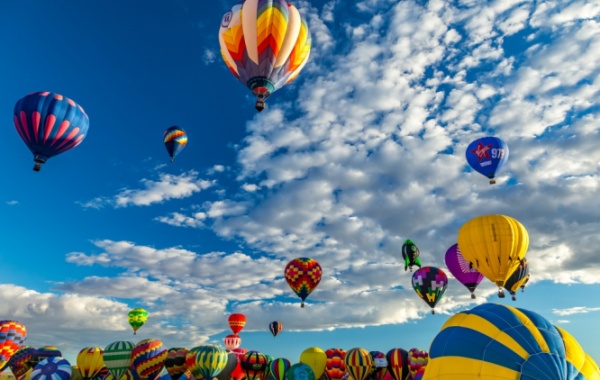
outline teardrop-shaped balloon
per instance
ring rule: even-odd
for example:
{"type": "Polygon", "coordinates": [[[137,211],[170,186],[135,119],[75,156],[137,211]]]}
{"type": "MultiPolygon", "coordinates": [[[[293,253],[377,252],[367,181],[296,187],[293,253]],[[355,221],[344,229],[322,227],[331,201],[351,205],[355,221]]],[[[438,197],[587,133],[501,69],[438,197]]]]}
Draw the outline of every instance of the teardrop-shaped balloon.
{"type": "Polygon", "coordinates": [[[445,255],[445,262],[451,274],[463,285],[471,292],[471,298],[475,298],[474,291],[484,277],[481,273],[472,266],[464,257],[459,249],[458,244],[453,244],[447,251],[445,255]]]}
{"type": "Polygon", "coordinates": [[[249,351],[244,354],[241,360],[241,367],[245,374],[246,380],[251,380],[262,379],[264,373],[266,369],[267,363],[267,359],[265,355],[257,351],[249,351]]]}
{"type": "Polygon", "coordinates": [[[134,377],[137,375],[140,379],[144,380],[148,379],[152,380],[161,370],[164,365],[168,354],[166,349],[161,341],[156,339],[146,339],[137,343],[132,350],[132,372],[135,372],[134,377]]]}
{"type": "Polygon", "coordinates": [[[358,348],[353,348],[347,351],[345,358],[345,363],[346,369],[352,379],[357,380],[365,380],[368,376],[371,370],[373,364],[371,356],[369,352],[363,348],[357,347],[358,348]]]}
{"type": "Polygon", "coordinates": [[[232,313],[228,318],[228,323],[231,329],[234,334],[238,334],[244,327],[246,323],[246,317],[244,314],[238,313],[232,313]]]}
{"type": "Polygon", "coordinates": [[[186,357],[189,351],[188,348],[174,347],[167,350],[167,357],[165,361],[165,367],[172,380],[177,380],[188,370],[186,362],[186,357]]]}
{"type": "Polygon", "coordinates": [[[131,357],[134,346],[133,342],[125,341],[115,341],[105,347],[103,355],[104,364],[115,379],[120,379],[127,371],[131,367],[132,361],[131,357]]]}
{"type": "Polygon", "coordinates": [[[77,365],[80,372],[84,380],[90,380],[95,377],[104,366],[105,368],[105,364],[103,360],[103,348],[97,347],[87,347],[82,349],[77,356],[77,365]]]}
{"type": "Polygon", "coordinates": [[[5,367],[12,356],[15,353],[22,347],[27,335],[27,330],[24,325],[17,321],[11,320],[2,320],[0,323],[0,368],[5,367]]]}
{"type": "Polygon", "coordinates": [[[144,325],[148,318],[148,313],[145,309],[141,308],[133,308],[128,314],[128,321],[133,329],[135,335],[137,331],[140,327],[144,325]]]}
{"type": "Polygon", "coordinates": [[[277,358],[269,363],[269,371],[271,376],[276,380],[285,380],[285,375],[291,366],[291,362],[285,358],[277,358]]]}
{"type": "Polygon", "coordinates": [[[163,137],[164,144],[171,159],[171,162],[173,162],[175,157],[184,149],[188,141],[188,137],[186,132],[181,128],[177,126],[173,126],[165,130],[163,137]]]}
{"type": "Polygon", "coordinates": [[[432,314],[435,313],[434,309],[436,305],[443,296],[447,288],[448,283],[448,279],[445,273],[439,268],[429,266],[418,269],[413,275],[412,284],[414,289],[418,296],[432,308],[432,314]]]}
{"type": "Polygon", "coordinates": [[[410,375],[409,367],[408,362],[408,352],[401,348],[393,348],[387,352],[386,356],[388,363],[388,371],[394,380],[406,380],[410,375]]]}
{"type": "Polygon", "coordinates": [[[495,177],[497,172],[503,167],[507,160],[509,155],[508,147],[504,141],[496,137],[489,136],[487,137],[479,138],[470,143],[466,151],[466,158],[468,163],[474,170],[488,178],[490,184],[496,184],[495,177]]]}
{"type": "Polygon", "coordinates": [[[72,100],[59,94],[48,92],[35,92],[27,95],[18,101],[14,108],[14,123],[19,135],[33,154],[35,163],[34,170],[39,171],[42,165],[50,158],[78,146],[86,136],[89,128],[89,119],[83,108],[72,100]]]}
{"type": "Polygon", "coordinates": [[[304,302],[308,296],[317,286],[320,282],[322,277],[322,269],[319,263],[313,259],[305,257],[301,257],[292,260],[285,266],[284,274],[286,281],[290,287],[302,300],[301,307],[304,307],[304,302]]]}

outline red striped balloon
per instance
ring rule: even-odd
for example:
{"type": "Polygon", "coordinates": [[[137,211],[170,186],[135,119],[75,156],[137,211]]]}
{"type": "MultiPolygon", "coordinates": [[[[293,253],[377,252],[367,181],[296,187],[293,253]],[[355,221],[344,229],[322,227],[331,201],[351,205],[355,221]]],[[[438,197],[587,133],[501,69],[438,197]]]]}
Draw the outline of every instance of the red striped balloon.
{"type": "Polygon", "coordinates": [[[399,348],[392,348],[386,355],[388,363],[388,372],[390,373],[394,380],[405,380],[410,379],[410,373],[408,363],[408,353],[406,350],[399,348]]]}

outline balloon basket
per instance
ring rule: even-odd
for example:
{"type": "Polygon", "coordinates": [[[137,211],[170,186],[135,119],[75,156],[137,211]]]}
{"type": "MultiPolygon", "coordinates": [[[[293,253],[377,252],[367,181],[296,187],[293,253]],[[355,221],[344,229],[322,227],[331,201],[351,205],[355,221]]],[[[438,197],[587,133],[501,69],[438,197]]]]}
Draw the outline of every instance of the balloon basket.
{"type": "Polygon", "coordinates": [[[431,313],[434,314],[435,314],[435,310],[432,310],[431,313]]]}
{"type": "Polygon", "coordinates": [[[304,308],[305,305],[303,301],[301,304],[301,308],[304,308]]]}
{"type": "Polygon", "coordinates": [[[499,290],[498,295],[499,298],[505,298],[505,294],[503,290],[499,290]]]}
{"type": "Polygon", "coordinates": [[[494,179],[490,179],[489,182],[490,185],[496,184],[496,180],[494,179]]]}
{"type": "Polygon", "coordinates": [[[39,172],[41,169],[41,165],[39,164],[35,164],[33,168],[33,169],[35,172],[39,172]]]}
{"type": "Polygon", "coordinates": [[[266,105],[265,101],[261,99],[258,99],[255,104],[255,108],[258,112],[262,112],[265,109],[266,105]]]}
{"type": "Polygon", "coordinates": [[[471,293],[471,299],[475,299],[476,297],[474,293],[471,293]]]}
{"type": "Polygon", "coordinates": [[[516,301],[516,296],[514,295],[511,297],[513,301],[516,301]]]}

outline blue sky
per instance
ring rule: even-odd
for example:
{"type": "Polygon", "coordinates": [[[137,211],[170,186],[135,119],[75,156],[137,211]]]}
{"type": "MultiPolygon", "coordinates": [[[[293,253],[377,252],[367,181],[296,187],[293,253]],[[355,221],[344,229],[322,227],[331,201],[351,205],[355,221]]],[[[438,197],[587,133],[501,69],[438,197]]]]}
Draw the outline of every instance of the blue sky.
{"type": "Polygon", "coordinates": [[[0,316],[26,324],[29,346],[56,345],[72,363],[81,347],[106,345],[117,340],[161,339],[167,347],[220,343],[229,332],[227,315],[239,311],[248,317],[240,346],[296,361],[304,348],[358,347],[385,352],[394,347],[426,349],[449,316],[483,302],[499,302],[536,311],[573,334],[592,357],[600,361],[600,330],[593,328],[600,315],[599,217],[600,128],[600,6],[590,2],[518,1],[294,1],[308,22],[313,40],[310,60],[296,81],[271,95],[266,111],[257,114],[251,93],[232,76],[221,60],[217,35],[221,18],[234,2],[166,1],[89,2],[32,0],[5,2],[0,6],[0,45],[4,56],[0,78],[0,112],[5,125],[0,147],[5,157],[0,163],[5,180],[0,190],[2,268],[0,316]],[[453,278],[435,316],[412,289],[410,273],[403,271],[400,248],[407,237],[419,245],[423,264],[445,268],[444,253],[454,243],[461,224],[473,217],[493,212],[516,217],[529,230],[531,282],[516,301],[498,299],[495,286],[485,279],[474,302],[453,278]],[[90,116],[89,134],[80,146],[48,161],[39,173],[32,172],[32,156],[12,125],[15,101],[33,91],[54,91],[76,100],[90,116]],[[494,186],[467,167],[464,152],[471,140],[487,135],[498,135],[509,145],[510,157],[494,186]],[[303,255],[320,261],[325,275],[303,310],[282,277],[286,262],[303,255]],[[188,131],[189,144],[171,165],[162,141],[162,132],[173,124],[188,131]],[[125,315],[133,307],[145,307],[151,315],[134,338],[125,315]],[[267,329],[272,319],[283,322],[284,331],[274,339],[267,329]]]}

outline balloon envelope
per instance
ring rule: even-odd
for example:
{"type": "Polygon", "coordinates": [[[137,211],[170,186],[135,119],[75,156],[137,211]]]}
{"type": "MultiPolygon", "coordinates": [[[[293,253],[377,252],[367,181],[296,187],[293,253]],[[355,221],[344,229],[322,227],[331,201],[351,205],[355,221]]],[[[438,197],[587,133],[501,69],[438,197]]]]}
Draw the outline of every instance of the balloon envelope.
{"type": "Polygon", "coordinates": [[[246,380],[250,380],[261,379],[266,369],[267,363],[267,357],[263,354],[257,351],[247,351],[243,356],[241,360],[241,367],[244,372],[246,380]]]}
{"type": "Polygon", "coordinates": [[[289,360],[285,358],[277,358],[269,363],[269,372],[273,379],[278,380],[285,380],[285,375],[291,366],[291,364],[289,360]]]}
{"type": "Polygon", "coordinates": [[[369,352],[363,348],[357,347],[358,348],[353,348],[347,351],[345,358],[345,363],[346,369],[352,379],[357,380],[365,380],[368,376],[371,370],[372,365],[373,365],[371,356],[369,352]]]}
{"type": "Polygon", "coordinates": [[[447,251],[445,255],[445,262],[450,272],[455,278],[471,292],[472,298],[475,298],[474,292],[476,288],[480,283],[484,277],[481,273],[472,266],[464,257],[459,249],[458,244],[453,244],[447,251]]]}
{"type": "Polygon", "coordinates": [[[137,343],[132,350],[132,372],[142,380],[149,379],[153,379],[161,370],[168,355],[167,350],[161,341],[156,339],[146,339],[137,343]]]}
{"type": "Polygon", "coordinates": [[[269,324],[269,329],[272,334],[274,337],[278,335],[281,331],[283,327],[282,328],[282,323],[277,321],[274,321],[269,324]]]}
{"type": "Polygon", "coordinates": [[[487,137],[479,138],[470,143],[466,151],[466,158],[468,163],[474,170],[490,179],[490,184],[494,184],[496,173],[503,167],[507,160],[509,155],[508,147],[504,141],[496,137],[491,137],[487,137]]]}
{"type": "Polygon", "coordinates": [[[165,367],[168,373],[172,380],[177,380],[188,370],[186,362],[186,357],[189,350],[186,348],[176,347],[167,349],[167,357],[165,360],[165,367]]]}
{"type": "Polygon", "coordinates": [[[197,378],[201,377],[206,380],[211,380],[217,376],[226,366],[228,359],[228,355],[224,348],[214,345],[204,345],[191,348],[186,356],[186,364],[192,375],[197,378]]]}
{"type": "Polygon", "coordinates": [[[231,352],[230,352],[228,353],[227,354],[227,361],[225,366],[223,369],[216,377],[217,380],[228,380],[230,377],[232,373],[236,368],[238,364],[238,359],[235,353],[231,352]]]}
{"type": "Polygon", "coordinates": [[[402,247],[402,255],[404,262],[404,267],[405,271],[409,268],[411,272],[414,265],[418,267],[421,268],[421,263],[419,259],[420,251],[416,245],[411,239],[407,239],[404,243],[402,247]]]}
{"type": "Polygon", "coordinates": [[[115,379],[120,379],[125,373],[131,365],[131,354],[134,347],[134,343],[127,341],[116,341],[106,346],[103,355],[104,364],[115,379]]]}
{"type": "Polygon", "coordinates": [[[319,379],[324,373],[327,360],[327,356],[325,352],[321,348],[315,347],[311,347],[306,349],[301,353],[299,362],[306,364],[311,368],[316,378],[319,379]]]}
{"type": "Polygon", "coordinates": [[[269,95],[295,78],[303,68],[309,56],[311,43],[310,35],[306,21],[300,14],[295,6],[283,0],[262,1],[258,0],[245,0],[237,3],[223,16],[219,33],[219,41],[221,49],[221,55],[230,71],[240,82],[248,87],[257,98],[256,109],[260,111],[264,108],[264,101],[269,95]]]}
{"type": "Polygon", "coordinates": [[[89,380],[95,377],[105,365],[103,358],[103,349],[98,347],[87,347],[82,349],[77,356],[77,365],[80,372],[84,380],[89,380]]]}
{"type": "Polygon", "coordinates": [[[421,299],[427,303],[432,309],[432,314],[436,305],[443,296],[447,288],[448,283],[448,279],[445,273],[439,268],[429,266],[418,269],[413,275],[412,280],[412,285],[415,291],[421,299]]]}
{"type": "Polygon", "coordinates": [[[72,100],[59,94],[48,92],[34,92],[20,99],[14,107],[14,124],[20,136],[34,156],[35,165],[34,170],[39,171],[43,163],[50,158],[75,147],[81,143],[87,134],[89,126],[89,119],[83,108],[72,100]]]}
{"type": "Polygon", "coordinates": [[[8,361],[8,365],[17,380],[24,376],[27,371],[32,368],[32,363],[31,361],[36,350],[33,347],[25,346],[15,352],[8,361]]]}
{"type": "Polygon", "coordinates": [[[244,314],[238,313],[232,313],[228,318],[228,323],[231,329],[234,334],[238,334],[244,327],[246,323],[246,317],[244,314]]]}
{"type": "Polygon", "coordinates": [[[296,363],[287,370],[285,374],[285,380],[315,380],[317,379],[311,368],[307,364],[301,363],[296,363]]]}
{"type": "Polygon", "coordinates": [[[524,226],[514,218],[498,214],[477,216],[463,224],[458,233],[458,246],[463,256],[481,273],[500,288],[504,287],[506,280],[521,263],[527,252],[529,241],[529,236],[524,226]]]}
{"type": "Polygon", "coordinates": [[[176,126],[173,126],[165,130],[163,137],[164,144],[172,162],[174,159],[185,147],[187,145],[188,139],[187,133],[181,128],[176,126]]]}
{"type": "Polygon", "coordinates": [[[319,263],[313,259],[305,257],[302,257],[291,260],[285,267],[284,274],[286,281],[290,287],[302,300],[301,307],[304,307],[304,302],[308,296],[317,286],[320,283],[322,275],[322,269],[319,263]]]}
{"type": "Polygon", "coordinates": [[[145,309],[141,308],[135,308],[128,313],[128,321],[132,328],[133,328],[134,334],[135,335],[137,331],[140,327],[144,325],[148,318],[148,313],[145,309]]]}
{"type": "Polygon", "coordinates": [[[27,336],[27,330],[24,325],[17,321],[11,320],[2,320],[0,323],[0,368],[5,367],[12,356],[15,353],[21,348],[27,336]]]}
{"type": "Polygon", "coordinates": [[[71,364],[65,359],[61,357],[56,356],[54,357],[49,357],[43,360],[36,365],[31,373],[30,380],[69,380],[72,372],[71,364]]]}
{"type": "Polygon", "coordinates": [[[590,379],[600,377],[600,372],[575,339],[565,331],[552,325],[550,321],[535,312],[492,303],[486,303],[455,315],[448,319],[431,344],[429,352],[429,359],[423,379],[442,379],[446,380],[459,379],[590,379]]]}
{"type": "Polygon", "coordinates": [[[342,376],[346,373],[345,362],[346,350],[339,348],[330,348],[325,351],[327,356],[326,368],[325,371],[329,380],[341,380],[342,376]]]}
{"type": "Polygon", "coordinates": [[[388,372],[394,380],[404,380],[409,379],[410,373],[408,362],[408,352],[401,348],[393,348],[387,352],[386,356],[388,361],[388,372]]]}

